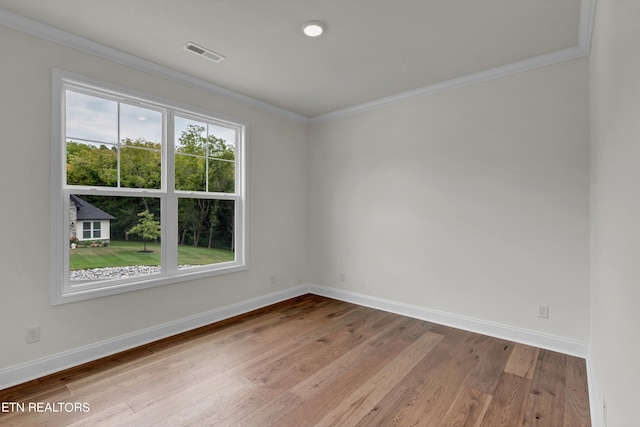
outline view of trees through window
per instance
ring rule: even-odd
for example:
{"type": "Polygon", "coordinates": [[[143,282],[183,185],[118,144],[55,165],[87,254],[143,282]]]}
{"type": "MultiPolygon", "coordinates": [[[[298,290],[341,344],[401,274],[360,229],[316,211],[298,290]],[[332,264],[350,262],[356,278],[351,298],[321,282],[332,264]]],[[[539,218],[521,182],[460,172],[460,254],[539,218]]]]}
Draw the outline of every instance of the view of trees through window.
{"type": "Polygon", "coordinates": [[[84,281],[159,273],[161,269],[162,240],[161,233],[165,216],[161,209],[161,196],[153,196],[153,190],[163,190],[163,152],[173,156],[173,190],[177,196],[177,225],[169,229],[178,234],[177,256],[179,269],[231,261],[235,259],[234,231],[235,201],[233,197],[224,198],[224,194],[233,194],[235,190],[236,130],[215,124],[178,116],[174,118],[173,151],[163,150],[162,112],[67,90],[66,133],[66,183],[68,188],[84,188],[69,197],[70,251],[69,259],[70,281],[84,281]],[[89,270],[113,270],[130,266],[116,275],[99,271],[97,276],[89,274],[89,270]],[[93,187],[111,188],[114,195],[86,190],[93,187]],[[126,189],[152,190],[143,196],[126,189]],[[87,232],[84,224],[91,224],[91,234],[87,232]]]}

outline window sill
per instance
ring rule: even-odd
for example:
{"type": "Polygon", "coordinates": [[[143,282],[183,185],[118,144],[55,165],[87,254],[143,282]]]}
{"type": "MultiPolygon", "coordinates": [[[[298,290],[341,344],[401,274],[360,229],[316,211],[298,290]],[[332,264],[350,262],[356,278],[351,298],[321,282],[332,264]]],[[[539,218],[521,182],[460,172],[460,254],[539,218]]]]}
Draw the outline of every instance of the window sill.
{"type": "Polygon", "coordinates": [[[213,270],[209,269],[204,270],[196,268],[191,271],[182,270],[178,273],[173,275],[168,275],[160,273],[137,278],[133,278],[122,283],[112,280],[108,280],[104,281],[104,286],[95,287],[98,282],[90,282],[91,288],[82,289],[83,285],[79,284],[70,286],[71,289],[62,289],[62,285],[53,290],[51,297],[51,305],[58,305],[128,292],[200,279],[228,274],[248,270],[248,265],[239,265],[235,263],[229,263],[229,266],[219,266],[213,270]]]}

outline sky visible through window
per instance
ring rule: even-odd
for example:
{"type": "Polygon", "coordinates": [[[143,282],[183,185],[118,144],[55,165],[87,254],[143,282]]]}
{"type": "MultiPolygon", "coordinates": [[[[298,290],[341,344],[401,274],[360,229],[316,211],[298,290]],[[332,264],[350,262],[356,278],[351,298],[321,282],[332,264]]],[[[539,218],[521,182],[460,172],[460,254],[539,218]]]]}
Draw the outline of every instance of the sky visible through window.
{"type": "MultiPolygon", "coordinates": [[[[68,139],[78,139],[115,144],[118,138],[118,110],[116,101],[106,99],[67,90],[66,109],[66,134],[68,139]]],[[[146,108],[121,103],[120,114],[120,139],[128,138],[132,140],[142,139],[149,142],[162,143],[162,116],[160,112],[146,108]]],[[[235,144],[235,130],[221,126],[209,125],[209,132],[231,144],[235,144]]],[[[176,116],[175,123],[176,141],[180,137],[181,131],[185,129],[188,123],[193,123],[195,121],[176,116]]]]}

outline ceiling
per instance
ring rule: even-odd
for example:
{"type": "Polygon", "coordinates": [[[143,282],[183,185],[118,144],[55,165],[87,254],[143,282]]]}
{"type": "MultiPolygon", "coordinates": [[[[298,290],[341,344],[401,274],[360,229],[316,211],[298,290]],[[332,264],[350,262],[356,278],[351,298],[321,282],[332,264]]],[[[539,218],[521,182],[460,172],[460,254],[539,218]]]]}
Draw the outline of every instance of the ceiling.
{"type": "Polygon", "coordinates": [[[467,76],[568,50],[580,45],[584,24],[581,9],[588,0],[192,0],[0,0],[0,8],[46,25],[135,56],[304,117],[318,117],[408,92],[424,89],[467,76]],[[209,61],[181,48],[190,41],[224,55],[227,59],[219,63],[209,61]],[[300,26],[307,20],[320,20],[326,24],[325,34],[317,38],[304,37],[300,26]]]}

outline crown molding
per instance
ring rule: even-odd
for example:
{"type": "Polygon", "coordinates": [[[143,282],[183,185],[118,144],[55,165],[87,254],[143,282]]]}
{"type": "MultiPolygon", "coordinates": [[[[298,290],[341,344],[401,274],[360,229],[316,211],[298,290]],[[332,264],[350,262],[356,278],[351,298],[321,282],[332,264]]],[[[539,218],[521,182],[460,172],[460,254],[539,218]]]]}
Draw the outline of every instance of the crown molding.
{"type": "Polygon", "coordinates": [[[338,119],[350,115],[385,107],[410,100],[424,97],[507,76],[536,69],[542,67],[560,63],[589,55],[592,36],[596,0],[581,0],[578,36],[578,42],[576,46],[530,58],[494,68],[471,74],[408,91],[319,115],[310,118],[308,123],[313,124],[338,119]]]}
{"type": "Polygon", "coordinates": [[[224,97],[261,110],[273,113],[294,121],[308,123],[308,118],[301,115],[220,86],[216,85],[182,72],[158,64],[66,32],[36,21],[0,8],[0,25],[35,36],[68,47],[141,71],[177,82],[211,94],[224,97]]]}
{"type": "Polygon", "coordinates": [[[124,65],[220,96],[237,101],[243,104],[276,114],[297,122],[312,124],[338,119],[346,116],[389,106],[410,100],[429,96],[451,90],[567,61],[589,55],[592,36],[596,0],[581,0],[580,7],[578,42],[576,46],[460,77],[341,109],[309,118],[251,97],[205,81],[192,76],[109,47],[68,33],[8,11],[0,9],[0,25],[23,32],[124,65]]]}
{"type": "Polygon", "coordinates": [[[313,117],[309,119],[310,124],[314,124],[337,119],[351,115],[381,108],[405,102],[411,100],[425,97],[507,76],[532,70],[549,65],[567,61],[585,56],[583,51],[578,46],[530,58],[502,66],[467,75],[405,92],[349,107],[313,117]]]}

